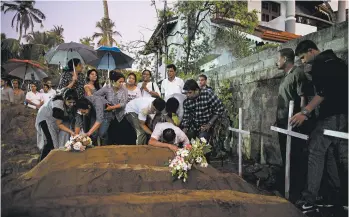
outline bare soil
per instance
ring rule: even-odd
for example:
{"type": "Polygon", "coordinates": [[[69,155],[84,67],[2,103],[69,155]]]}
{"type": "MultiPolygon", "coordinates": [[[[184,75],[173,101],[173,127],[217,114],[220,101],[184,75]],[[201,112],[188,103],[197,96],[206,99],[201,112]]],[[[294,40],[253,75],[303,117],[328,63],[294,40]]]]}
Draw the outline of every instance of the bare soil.
{"type": "Polygon", "coordinates": [[[2,216],[128,216],[211,216],[290,216],[295,217],[304,215],[284,198],[263,195],[254,187],[246,182],[235,174],[222,173],[210,166],[206,168],[195,168],[190,171],[188,180],[185,184],[180,180],[174,180],[165,164],[174,154],[166,149],[143,146],[108,146],[89,149],[82,153],[75,153],[56,150],[50,153],[45,160],[41,162],[30,171],[24,174],[17,179],[10,182],[2,188],[2,216]]]}

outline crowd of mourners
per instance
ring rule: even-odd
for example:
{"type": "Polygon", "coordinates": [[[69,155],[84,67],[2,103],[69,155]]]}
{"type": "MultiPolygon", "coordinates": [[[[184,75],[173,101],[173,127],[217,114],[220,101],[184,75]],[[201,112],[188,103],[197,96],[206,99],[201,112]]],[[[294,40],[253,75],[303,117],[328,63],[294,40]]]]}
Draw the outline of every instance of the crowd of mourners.
{"type": "MultiPolygon", "coordinates": [[[[109,72],[109,80],[102,85],[99,80],[101,74],[94,68],[85,73],[81,61],[76,58],[69,60],[67,68],[61,75],[60,81],[55,92],[50,81],[44,83],[40,92],[36,83],[32,83],[26,95],[21,89],[19,80],[1,80],[2,103],[24,104],[33,109],[38,109],[36,124],[38,146],[42,151],[40,160],[44,159],[50,151],[64,146],[71,136],[82,134],[89,136],[95,145],[148,145],[166,148],[175,151],[180,147],[189,143],[192,138],[203,137],[208,141],[214,137],[215,128],[223,124],[223,128],[228,129],[227,112],[221,101],[211,88],[207,86],[207,77],[203,74],[198,77],[198,81],[191,79],[185,82],[176,75],[176,66],[172,64],[167,66],[167,78],[162,81],[160,89],[157,83],[153,82],[151,70],[143,70],[141,82],[137,83],[138,77],[132,72],[126,76],[122,73],[114,70],[109,72]]],[[[288,123],[289,102],[294,100],[294,114],[290,121],[294,131],[309,135],[308,141],[292,137],[291,165],[290,199],[305,213],[317,210],[319,206],[343,207],[347,203],[348,145],[346,140],[323,135],[324,129],[343,132],[348,132],[348,65],[331,50],[320,52],[315,43],[309,40],[304,40],[298,44],[296,49],[286,48],[279,50],[276,66],[285,73],[279,87],[276,120],[276,127],[287,129],[288,123]],[[299,66],[295,66],[295,56],[299,57],[303,63],[299,66]]],[[[285,165],[287,135],[279,133],[279,142],[283,165],[285,165]]],[[[284,192],[284,170],[283,168],[277,178],[277,187],[280,193],[284,192]]],[[[221,149],[220,145],[214,144],[216,149],[221,149]]],[[[206,155],[208,162],[212,156],[206,155]]]]}

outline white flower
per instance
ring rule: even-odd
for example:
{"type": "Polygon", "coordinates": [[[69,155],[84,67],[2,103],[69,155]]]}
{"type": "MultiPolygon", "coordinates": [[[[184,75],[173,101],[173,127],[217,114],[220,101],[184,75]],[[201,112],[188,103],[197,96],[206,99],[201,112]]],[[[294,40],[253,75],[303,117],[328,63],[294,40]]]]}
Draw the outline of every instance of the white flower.
{"type": "Polygon", "coordinates": [[[209,165],[206,163],[201,163],[201,165],[199,166],[203,167],[207,167],[209,165]]]}
{"type": "Polygon", "coordinates": [[[186,182],[186,179],[184,177],[183,182],[186,182]]]}
{"type": "Polygon", "coordinates": [[[77,142],[73,145],[73,149],[76,150],[80,150],[81,145],[82,146],[81,142],[77,142]]]}
{"type": "Polygon", "coordinates": [[[71,141],[67,141],[65,145],[65,147],[70,147],[72,143],[71,141]]]}
{"type": "Polygon", "coordinates": [[[191,139],[191,144],[195,144],[197,142],[193,139],[191,139]]]}
{"type": "Polygon", "coordinates": [[[188,164],[188,170],[190,170],[192,165],[193,164],[188,164]]]}
{"type": "Polygon", "coordinates": [[[200,138],[201,142],[206,143],[207,143],[206,139],[203,137],[200,138]]]}
{"type": "Polygon", "coordinates": [[[197,157],[196,160],[197,163],[201,163],[202,161],[202,157],[197,157]]]}
{"type": "Polygon", "coordinates": [[[196,143],[195,142],[192,146],[194,149],[198,147],[196,143]]]}
{"type": "Polygon", "coordinates": [[[178,170],[182,169],[181,168],[180,165],[177,165],[176,168],[178,170]]]}

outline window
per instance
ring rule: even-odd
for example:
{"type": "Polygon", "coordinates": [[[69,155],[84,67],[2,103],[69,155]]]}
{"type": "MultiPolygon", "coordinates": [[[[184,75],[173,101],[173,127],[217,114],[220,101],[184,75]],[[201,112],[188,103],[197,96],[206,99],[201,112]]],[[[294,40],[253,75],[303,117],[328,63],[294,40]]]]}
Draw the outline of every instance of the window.
{"type": "Polygon", "coordinates": [[[268,22],[280,16],[280,7],[281,7],[279,3],[277,3],[269,1],[262,1],[262,21],[268,22]]]}

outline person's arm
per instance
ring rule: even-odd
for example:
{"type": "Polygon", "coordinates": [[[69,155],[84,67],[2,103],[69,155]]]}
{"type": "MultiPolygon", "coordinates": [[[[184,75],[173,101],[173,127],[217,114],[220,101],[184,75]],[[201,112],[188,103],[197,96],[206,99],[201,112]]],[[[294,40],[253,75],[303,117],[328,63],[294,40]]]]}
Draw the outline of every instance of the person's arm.
{"type": "Polygon", "coordinates": [[[140,127],[148,134],[151,135],[152,133],[152,132],[146,124],[146,122],[141,120],[139,120],[140,127]]]}
{"type": "Polygon", "coordinates": [[[91,96],[92,94],[91,90],[88,85],[85,85],[84,88],[84,90],[86,94],[86,96],[91,96]]]}
{"type": "Polygon", "coordinates": [[[11,104],[14,103],[14,93],[12,88],[10,88],[8,93],[9,95],[9,99],[11,104]]]}
{"type": "Polygon", "coordinates": [[[26,95],[26,102],[31,105],[36,106],[38,106],[36,104],[32,102],[30,97],[30,93],[29,91],[26,95]]]}
{"type": "Polygon", "coordinates": [[[181,126],[184,132],[187,133],[188,128],[189,124],[190,113],[189,106],[190,101],[186,100],[183,103],[183,118],[181,124],[181,126]]]}
{"type": "Polygon", "coordinates": [[[165,96],[165,86],[166,80],[164,79],[161,83],[161,92],[162,96],[165,96]]]}
{"type": "Polygon", "coordinates": [[[151,89],[150,91],[148,88],[145,90],[143,91],[147,91],[152,97],[160,97],[160,92],[158,87],[156,83],[152,82],[150,82],[153,87],[154,85],[154,91],[151,89]]]}
{"type": "Polygon", "coordinates": [[[78,78],[77,72],[73,72],[73,74],[72,79],[66,87],[68,88],[72,88],[75,84],[77,82],[78,78]]]}
{"type": "Polygon", "coordinates": [[[157,140],[152,137],[151,137],[148,143],[150,145],[156,147],[168,148],[173,151],[174,151],[174,152],[178,150],[178,147],[177,146],[166,143],[163,143],[157,140]]]}
{"type": "Polygon", "coordinates": [[[98,97],[95,101],[94,105],[96,113],[96,120],[94,124],[91,128],[86,134],[89,136],[91,136],[95,131],[99,129],[104,118],[104,107],[103,100],[99,98],[98,97]]]}
{"type": "MultiPolygon", "coordinates": [[[[313,80],[317,80],[314,82],[316,90],[316,94],[314,98],[312,99],[308,105],[304,107],[303,111],[305,111],[309,114],[322,103],[326,96],[327,92],[327,90],[334,84],[330,84],[329,82],[323,74],[324,72],[328,72],[330,69],[330,67],[326,67],[326,64],[321,64],[317,65],[313,65],[313,71],[317,73],[314,73],[314,75],[313,80]],[[318,76],[316,79],[315,75],[318,76]]],[[[302,125],[303,123],[307,118],[307,116],[302,112],[298,112],[300,113],[295,114],[290,120],[291,125],[294,127],[302,125]]]]}
{"type": "Polygon", "coordinates": [[[296,69],[299,70],[301,70],[296,74],[296,78],[295,80],[297,89],[297,93],[301,100],[300,103],[300,108],[304,108],[305,107],[307,102],[306,101],[305,89],[308,82],[308,81],[305,74],[301,68],[296,69]]]}
{"type": "Polygon", "coordinates": [[[215,122],[223,113],[225,109],[223,104],[219,98],[211,91],[208,92],[210,96],[210,101],[209,105],[211,105],[213,110],[213,115],[210,120],[209,123],[212,126],[215,122]]]}
{"type": "Polygon", "coordinates": [[[75,135],[78,135],[80,133],[81,129],[83,126],[83,116],[78,114],[76,114],[75,121],[76,119],[75,126],[75,135]]]}
{"type": "Polygon", "coordinates": [[[62,120],[58,119],[57,118],[56,123],[59,129],[68,133],[72,136],[76,135],[75,134],[74,132],[64,125],[62,120]]]}

